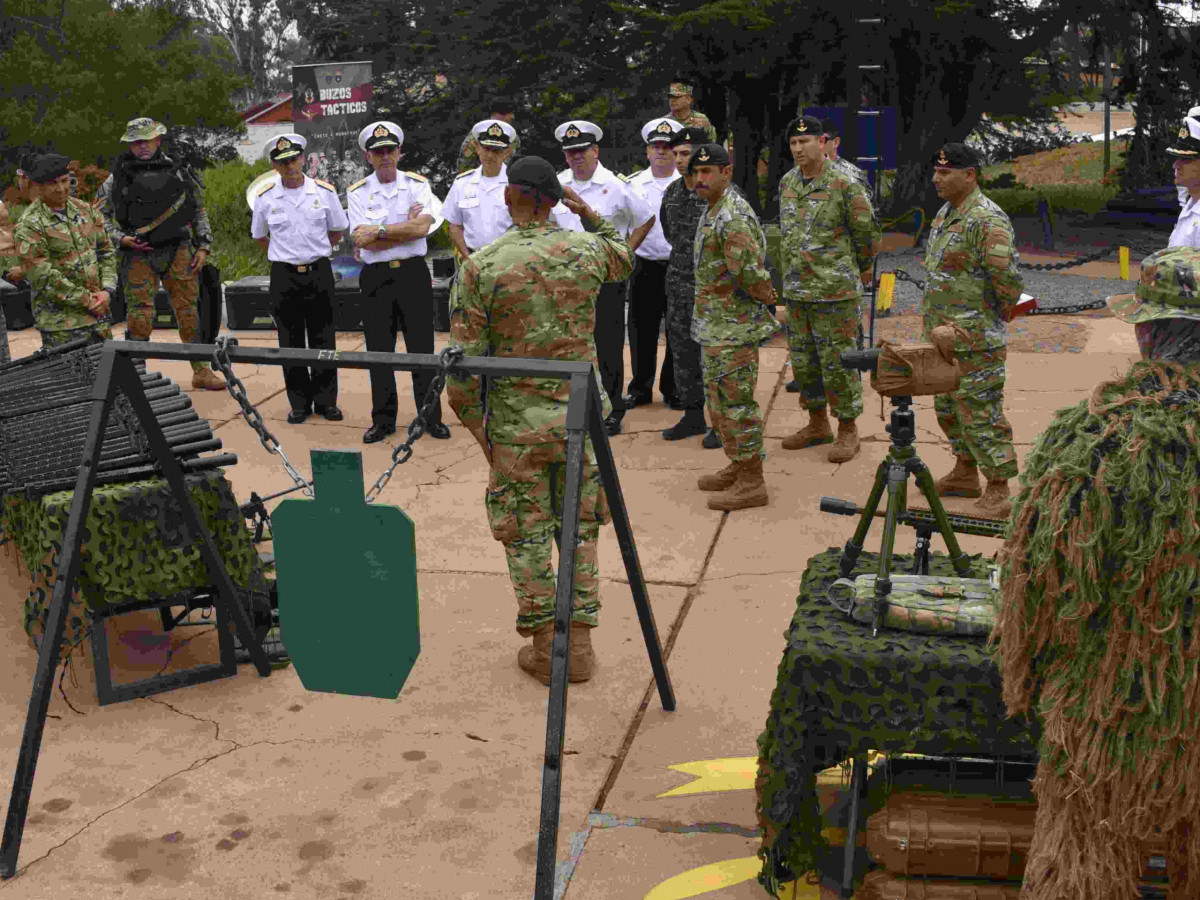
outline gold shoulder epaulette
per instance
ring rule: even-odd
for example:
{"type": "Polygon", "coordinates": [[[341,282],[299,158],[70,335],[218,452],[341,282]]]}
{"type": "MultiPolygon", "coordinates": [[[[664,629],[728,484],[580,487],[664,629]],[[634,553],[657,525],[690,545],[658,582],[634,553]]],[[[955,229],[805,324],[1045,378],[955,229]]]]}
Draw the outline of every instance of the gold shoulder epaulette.
{"type": "Polygon", "coordinates": [[[425,176],[419,174],[411,171],[405,171],[406,175],[416,180],[424,182],[428,180],[425,176]]]}
{"type": "Polygon", "coordinates": [[[348,192],[353,191],[364,185],[370,176],[369,176],[358,181],[353,184],[348,188],[348,192]]]}
{"type": "Polygon", "coordinates": [[[256,192],[256,196],[261,196],[270,190],[275,186],[276,182],[271,181],[265,184],[256,192]]]}
{"type": "Polygon", "coordinates": [[[326,181],[319,179],[314,179],[314,181],[317,185],[330,191],[336,193],[336,187],[332,184],[326,181]]]}
{"type": "Polygon", "coordinates": [[[464,177],[472,174],[474,170],[468,170],[461,173],[456,176],[454,180],[458,180],[464,177]]]}
{"type": "Polygon", "coordinates": [[[625,183],[630,183],[630,177],[620,173],[615,173],[618,179],[625,183]]]}

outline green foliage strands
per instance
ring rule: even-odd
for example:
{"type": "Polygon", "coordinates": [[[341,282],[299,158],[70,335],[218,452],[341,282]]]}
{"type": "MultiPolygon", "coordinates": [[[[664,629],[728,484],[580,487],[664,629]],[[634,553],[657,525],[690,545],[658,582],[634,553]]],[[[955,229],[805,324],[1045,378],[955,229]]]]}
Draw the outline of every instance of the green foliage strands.
{"type": "Polygon", "coordinates": [[[311,454],[315,491],[314,500],[290,499],[281,502],[272,515],[281,635],[303,686],[312,691],[396,699],[420,652],[414,523],[398,507],[365,503],[361,453],[313,450],[311,454]]]}
{"type": "MultiPolygon", "coordinates": [[[[1200,645],[1195,604],[1200,577],[1200,437],[1200,367],[1139,360],[1121,377],[1098,385],[1087,400],[1058,412],[1027,459],[1012,513],[1010,535],[1001,554],[1003,598],[995,632],[1008,714],[1035,713],[1045,728],[1040,752],[1046,781],[1038,790],[1039,803],[1055,806],[1047,845],[1061,861],[1085,856],[1095,872],[1120,871],[1112,841],[1081,845],[1070,823],[1111,821],[1131,840],[1145,839],[1159,826],[1166,834],[1174,824],[1200,821],[1200,645]]],[[[1052,896],[1097,896],[1105,892],[1079,868],[1070,868],[1052,896]]],[[[1200,845],[1191,851],[1199,863],[1200,845]]]]}

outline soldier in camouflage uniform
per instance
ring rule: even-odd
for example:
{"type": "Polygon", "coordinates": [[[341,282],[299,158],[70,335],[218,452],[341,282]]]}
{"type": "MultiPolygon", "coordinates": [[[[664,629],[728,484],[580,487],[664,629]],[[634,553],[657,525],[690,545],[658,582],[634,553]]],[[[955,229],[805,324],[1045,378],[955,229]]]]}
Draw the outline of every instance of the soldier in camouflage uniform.
{"type": "Polygon", "coordinates": [[[833,463],[849,462],[861,449],[855,421],[862,412],[861,375],[840,365],[840,352],[853,349],[861,315],[862,287],[871,282],[873,261],[878,251],[881,232],[868,196],[860,183],[848,178],[824,156],[826,139],[819,119],[803,115],[789,124],[786,133],[796,166],[780,180],[780,214],[784,297],[788,312],[788,337],[793,371],[801,389],[801,406],[809,412],[809,424],[783,440],[784,449],[797,449],[835,441],[826,411],[827,403],[839,421],[838,436],[827,457],[833,463]]]}
{"type": "Polygon", "coordinates": [[[979,160],[965,144],[946,144],[935,159],[934,180],[939,196],[947,200],[932,223],[926,254],[926,287],[921,303],[925,340],[931,340],[935,327],[952,326],[955,332],[953,352],[960,369],[960,385],[954,393],[934,397],[938,423],[949,439],[956,459],[954,470],[936,483],[940,496],[981,497],[975,508],[980,515],[1005,519],[1011,510],[1008,481],[1018,473],[1011,428],[1003,412],[1003,393],[1006,374],[1006,324],[1013,316],[1023,288],[1012,226],[1006,214],[978,189],[979,160]],[[987,489],[980,491],[979,469],[987,479],[987,489]]]}
{"type": "Polygon", "coordinates": [[[840,130],[835,122],[829,118],[822,122],[822,128],[825,138],[824,155],[840,173],[862,185],[866,191],[869,198],[873,199],[870,183],[866,172],[851,161],[839,155],[840,139],[840,130]]]}
{"type": "Polygon", "coordinates": [[[675,440],[704,433],[703,446],[708,449],[721,447],[720,438],[712,427],[705,435],[704,388],[700,345],[690,336],[695,296],[694,261],[693,251],[696,227],[708,204],[694,192],[694,177],[687,170],[692,148],[706,142],[705,131],[697,126],[688,126],[675,133],[671,144],[677,169],[683,177],[671,183],[664,193],[660,209],[660,216],[663,233],[671,247],[665,279],[667,301],[666,332],[674,368],[676,405],[685,412],[681,421],[662,432],[664,439],[675,440]]]}
{"type": "MultiPolygon", "coordinates": [[[[207,259],[212,238],[203,203],[203,186],[197,175],[161,152],[160,145],[167,128],[147,117],[129,121],[121,140],[131,146],[114,160],[113,173],[101,187],[98,197],[112,243],[119,253],[119,270],[127,302],[127,339],[148,341],[154,329],[155,298],[160,280],[168,293],[182,342],[193,342],[198,328],[198,274],[207,259]]],[[[222,390],[226,384],[204,361],[192,360],[194,388],[222,390]]]]}
{"type": "MultiPolygon", "coordinates": [[[[560,182],[552,165],[538,157],[523,157],[509,166],[505,199],[513,224],[508,231],[464,260],[450,298],[452,339],[468,356],[528,357],[589,362],[599,371],[593,336],[596,297],[603,283],[624,280],[632,271],[633,254],[613,226],[560,182]],[[561,199],[582,221],[587,233],[564,230],[547,222],[550,210],[561,199]]],[[[462,423],[480,443],[491,468],[485,503],[493,536],[504,544],[510,576],[518,601],[517,633],[534,640],[517,653],[520,668],[549,685],[557,583],[551,564],[552,541],[561,530],[566,451],[565,417],[570,384],[558,378],[492,378],[482,393],[479,376],[447,377],[447,399],[462,423]]],[[[585,444],[573,612],[571,619],[569,677],[572,682],[588,680],[594,664],[590,630],[598,624],[599,594],[597,551],[599,527],[610,519],[591,442],[585,444]]],[[[612,403],[598,384],[605,417],[612,403]]]]}
{"type": "Polygon", "coordinates": [[[696,192],[708,205],[699,222],[694,241],[696,291],[691,334],[702,347],[702,362],[710,416],[721,437],[730,464],[719,472],[703,476],[697,481],[700,490],[721,492],[707,501],[710,509],[731,510],[766,505],[768,498],[762,474],[763,459],[762,420],[754,395],[758,373],[758,346],[780,329],[765,306],[776,303],[775,291],[766,264],[766,236],[750,204],[742,195],[729,189],[732,168],[727,151],[717,143],[698,146],[689,161],[689,172],[695,176],[696,192]]]}
{"type": "Polygon", "coordinates": [[[29,206],[17,225],[14,234],[15,249],[33,290],[33,313],[45,347],[53,347],[89,334],[111,340],[109,301],[117,280],[114,253],[101,216],[88,204],[70,197],[70,177],[67,158],[55,153],[38,157],[26,175],[39,186],[39,199],[29,206]]]}
{"type": "MultiPolygon", "coordinates": [[[[0,201],[0,277],[12,284],[24,277],[16,254],[13,236],[13,225],[10,221],[9,212],[4,204],[0,201]]],[[[0,365],[11,360],[8,342],[7,325],[3,305],[0,303],[0,365]]]]}
{"type": "Polygon", "coordinates": [[[706,115],[693,108],[693,89],[690,84],[682,82],[674,82],[669,85],[668,99],[670,110],[667,116],[685,127],[694,127],[702,129],[705,133],[707,140],[711,142],[718,142],[718,138],[714,127],[706,115]]]}
{"type": "MultiPolygon", "coordinates": [[[[478,153],[477,138],[472,130],[462,141],[455,170],[460,174],[471,171],[481,165],[478,153]]],[[[512,126],[515,117],[514,107],[511,101],[497,98],[492,101],[489,119],[495,119],[512,126]]],[[[504,164],[520,154],[520,136],[514,137],[500,163],[504,164]]]]}

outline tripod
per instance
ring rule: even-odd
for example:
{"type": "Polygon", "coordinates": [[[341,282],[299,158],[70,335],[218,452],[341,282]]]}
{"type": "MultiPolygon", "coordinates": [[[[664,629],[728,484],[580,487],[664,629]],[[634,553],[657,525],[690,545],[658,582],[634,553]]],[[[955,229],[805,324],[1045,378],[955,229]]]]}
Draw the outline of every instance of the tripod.
{"type": "MultiPolygon", "coordinates": [[[[873,486],[864,506],[861,518],[853,536],[845,545],[840,560],[840,577],[848,578],[854,568],[885,488],[888,495],[879,565],[875,587],[875,601],[872,634],[876,636],[887,607],[887,598],[891,591],[890,572],[895,536],[900,517],[907,509],[907,482],[910,474],[914,476],[918,486],[928,502],[940,533],[946,544],[955,570],[960,577],[967,577],[970,571],[970,562],[961,551],[928,469],[913,448],[915,437],[915,415],[911,409],[912,397],[908,395],[891,396],[892,412],[887,430],[891,437],[889,453],[879,465],[873,486]]],[[[918,536],[918,559],[927,572],[929,545],[928,533],[918,536]]]]}

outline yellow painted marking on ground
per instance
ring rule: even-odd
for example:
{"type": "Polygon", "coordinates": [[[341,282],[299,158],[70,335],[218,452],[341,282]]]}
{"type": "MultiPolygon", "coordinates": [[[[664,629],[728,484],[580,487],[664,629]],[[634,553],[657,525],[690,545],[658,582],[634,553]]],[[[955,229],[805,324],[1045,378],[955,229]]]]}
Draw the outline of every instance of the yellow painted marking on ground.
{"type": "Polygon", "coordinates": [[[896,278],[895,273],[884,273],[880,275],[877,305],[876,307],[878,311],[883,311],[891,308],[894,293],[896,278]]]}
{"type": "Polygon", "coordinates": [[[700,793],[745,790],[753,789],[757,771],[757,757],[750,757],[713,759],[689,762],[667,767],[670,769],[694,776],[694,780],[657,795],[657,798],[675,797],[700,793]]]}
{"type": "MultiPolygon", "coordinates": [[[[663,881],[644,896],[644,900],[682,900],[714,892],[756,878],[762,868],[762,861],[755,856],[721,861],[692,869],[663,881]]],[[[803,878],[784,886],[778,895],[781,900],[819,900],[819,888],[802,883],[803,878]]]]}
{"type": "Polygon", "coordinates": [[[1119,256],[1120,276],[1122,280],[1129,280],[1130,276],[1130,249],[1122,245],[1119,249],[1119,256]]]}

